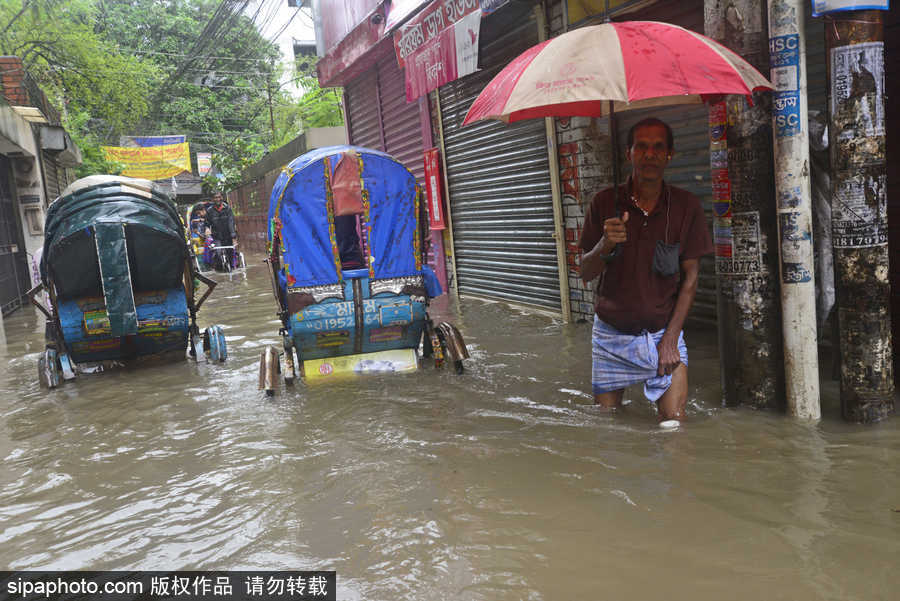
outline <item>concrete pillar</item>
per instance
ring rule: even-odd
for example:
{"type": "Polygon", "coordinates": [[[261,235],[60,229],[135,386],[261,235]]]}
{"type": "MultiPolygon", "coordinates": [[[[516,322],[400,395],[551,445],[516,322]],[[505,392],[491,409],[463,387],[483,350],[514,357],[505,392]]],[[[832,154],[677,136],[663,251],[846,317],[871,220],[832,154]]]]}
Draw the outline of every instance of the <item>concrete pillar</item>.
{"type": "MultiPolygon", "coordinates": [[[[747,404],[754,407],[784,409],[784,375],[781,318],[778,287],[777,227],[773,177],[771,97],[767,92],[755,94],[752,107],[743,96],[730,96],[710,106],[711,170],[713,181],[713,222],[715,235],[719,340],[723,393],[727,405],[747,404]]],[[[766,6],[761,0],[705,0],[705,34],[729,47],[763,73],[768,73],[769,63],[766,6]]]]}
{"type": "Polygon", "coordinates": [[[890,414],[894,407],[894,393],[891,332],[886,179],[884,77],[884,37],[881,11],[854,11],[833,14],[825,28],[828,65],[832,188],[832,227],[841,360],[841,405],[844,418],[854,422],[876,422],[890,414]]]}

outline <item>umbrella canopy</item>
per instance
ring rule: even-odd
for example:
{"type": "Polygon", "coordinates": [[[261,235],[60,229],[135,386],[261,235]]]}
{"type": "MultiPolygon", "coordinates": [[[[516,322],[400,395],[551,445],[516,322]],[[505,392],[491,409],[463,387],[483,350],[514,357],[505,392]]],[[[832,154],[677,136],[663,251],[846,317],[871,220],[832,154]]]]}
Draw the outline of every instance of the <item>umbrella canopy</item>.
{"type": "Polygon", "coordinates": [[[537,117],[600,116],[607,114],[611,104],[614,111],[673,104],[700,103],[707,97],[725,94],[749,95],[756,90],[774,89],[772,84],[746,61],[724,46],[702,35],[676,25],[650,21],[631,21],[603,24],[574,30],[534,46],[516,58],[491,80],[469,109],[463,125],[485,119],[494,119],[510,122],[537,117]]]}

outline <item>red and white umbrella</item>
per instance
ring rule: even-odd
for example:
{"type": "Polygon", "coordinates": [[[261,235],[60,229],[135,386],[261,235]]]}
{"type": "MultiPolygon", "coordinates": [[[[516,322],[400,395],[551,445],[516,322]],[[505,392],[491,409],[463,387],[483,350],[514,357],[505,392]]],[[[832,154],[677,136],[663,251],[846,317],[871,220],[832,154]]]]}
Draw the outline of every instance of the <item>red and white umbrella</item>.
{"type": "Polygon", "coordinates": [[[772,84],[745,60],[724,46],[702,35],[675,25],[650,21],[630,21],[604,24],[576,29],[534,46],[516,58],[491,80],[469,109],[463,125],[485,119],[494,119],[510,122],[536,117],[597,116],[608,114],[611,104],[614,111],[674,104],[698,103],[709,97],[725,94],[751,95],[753,91],[774,89],[772,84]]]}

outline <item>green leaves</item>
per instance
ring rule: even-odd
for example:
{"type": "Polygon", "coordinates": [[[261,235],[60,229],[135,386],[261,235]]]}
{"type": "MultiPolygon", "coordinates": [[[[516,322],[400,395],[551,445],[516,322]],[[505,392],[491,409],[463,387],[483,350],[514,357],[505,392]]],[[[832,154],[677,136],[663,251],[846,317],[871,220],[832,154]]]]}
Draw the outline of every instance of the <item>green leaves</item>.
{"type": "Polygon", "coordinates": [[[81,149],[85,162],[78,170],[79,175],[120,171],[122,167],[105,161],[100,145],[118,145],[121,135],[186,134],[192,151],[212,151],[227,190],[239,183],[241,171],[265,153],[290,140],[308,128],[342,124],[341,90],[320,90],[315,77],[315,57],[308,57],[292,67],[305,92],[298,101],[283,89],[279,49],[259,34],[252,18],[240,12],[247,2],[240,0],[7,0],[0,2],[0,53],[22,57],[27,69],[61,113],[67,128],[81,149]]]}
{"type": "Polygon", "coordinates": [[[298,104],[299,115],[305,127],[321,127],[334,126],[343,124],[343,116],[340,101],[342,94],[342,89],[329,88],[325,89],[320,88],[316,79],[311,78],[303,81],[303,86],[307,90],[298,104]]]}
{"type": "Polygon", "coordinates": [[[70,134],[81,151],[82,157],[82,163],[75,168],[76,176],[80,178],[96,174],[120,175],[125,166],[115,161],[108,161],[101,147],[104,143],[84,125],[90,118],[87,112],[81,111],[79,112],[70,112],[68,125],[70,134]]]}
{"type": "Polygon", "coordinates": [[[208,192],[219,190],[224,192],[234,189],[242,183],[241,175],[244,170],[259,160],[265,153],[265,148],[258,142],[237,138],[229,142],[223,152],[213,153],[211,161],[213,167],[213,171],[217,171],[223,175],[223,180],[213,175],[208,175],[203,178],[204,189],[208,192]]]}
{"type": "Polygon", "coordinates": [[[149,110],[148,96],[159,76],[156,65],[131,55],[120,53],[116,46],[95,31],[94,3],[90,0],[20,0],[0,4],[0,53],[19,56],[30,74],[58,109],[87,110],[94,119],[101,119],[116,129],[130,128],[149,110]]]}

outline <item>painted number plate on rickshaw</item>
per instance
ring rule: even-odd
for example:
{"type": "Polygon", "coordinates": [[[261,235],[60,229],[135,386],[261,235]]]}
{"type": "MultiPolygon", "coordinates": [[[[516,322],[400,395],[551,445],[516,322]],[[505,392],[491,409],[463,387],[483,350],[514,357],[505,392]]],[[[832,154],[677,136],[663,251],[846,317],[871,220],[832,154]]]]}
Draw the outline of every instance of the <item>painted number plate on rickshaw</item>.
{"type": "Polygon", "coordinates": [[[395,349],[369,353],[308,360],[304,362],[304,373],[307,380],[321,379],[341,375],[348,375],[370,373],[397,372],[404,372],[415,371],[418,367],[418,359],[414,349],[395,349]]]}

